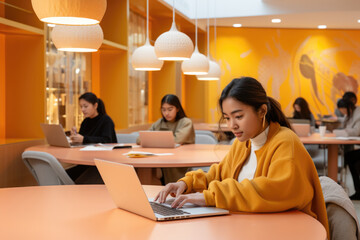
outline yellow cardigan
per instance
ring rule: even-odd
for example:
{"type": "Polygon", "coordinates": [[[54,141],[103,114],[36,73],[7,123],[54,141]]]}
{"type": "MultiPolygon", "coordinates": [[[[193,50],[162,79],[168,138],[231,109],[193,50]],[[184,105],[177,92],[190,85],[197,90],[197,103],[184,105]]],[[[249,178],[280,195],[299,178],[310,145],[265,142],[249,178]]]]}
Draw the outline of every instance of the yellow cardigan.
{"type": "Polygon", "coordinates": [[[324,226],[328,234],[328,239],[330,239],[326,209],[321,187],[315,166],[310,156],[299,139],[294,132],[287,128],[281,126],[277,123],[271,123],[266,143],[259,150],[255,151],[257,159],[257,166],[253,180],[244,179],[241,183],[237,181],[239,173],[245,161],[248,157],[250,153],[250,141],[242,142],[235,140],[229,152],[219,164],[213,164],[207,174],[200,170],[189,172],[180,181],[184,181],[187,186],[186,193],[197,192],[203,192],[206,201],[206,205],[227,209],[231,211],[256,212],[279,212],[294,209],[299,210],[319,220],[324,226]]]}

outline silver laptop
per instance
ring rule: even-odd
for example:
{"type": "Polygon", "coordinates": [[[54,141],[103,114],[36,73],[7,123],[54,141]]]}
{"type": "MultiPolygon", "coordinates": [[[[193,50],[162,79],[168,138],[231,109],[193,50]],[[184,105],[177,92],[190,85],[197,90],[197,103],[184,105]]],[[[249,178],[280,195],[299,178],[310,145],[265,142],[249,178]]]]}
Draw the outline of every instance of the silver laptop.
{"type": "Polygon", "coordinates": [[[177,209],[171,208],[169,204],[160,204],[149,199],[146,195],[144,191],[133,166],[99,159],[94,159],[95,163],[110,194],[117,207],[142,216],[157,221],[163,221],[199,217],[200,217],[230,214],[228,210],[212,207],[201,207],[191,204],[185,204],[183,208],[177,209]]]}
{"type": "Polygon", "coordinates": [[[299,137],[308,137],[310,134],[311,127],[310,124],[302,123],[292,123],[291,126],[295,132],[299,137]]]}
{"type": "Polygon", "coordinates": [[[172,131],[139,131],[139,136],[141,144],[141,147],[146,148],[172,148],[180,146],[180,144],[176,144],[175,141],[174,136],[172,131]]]}
{"type": "Polygon", "coordinates": [[[75,147],[83,147],[86,145],[79,143],[70,143],[66,136],[63,128],[61,124],[49,124],[41,123],[41,128],[44,134],[48,144],[52,146],[63,147],[68,147],[66,148],[75,147]]]}

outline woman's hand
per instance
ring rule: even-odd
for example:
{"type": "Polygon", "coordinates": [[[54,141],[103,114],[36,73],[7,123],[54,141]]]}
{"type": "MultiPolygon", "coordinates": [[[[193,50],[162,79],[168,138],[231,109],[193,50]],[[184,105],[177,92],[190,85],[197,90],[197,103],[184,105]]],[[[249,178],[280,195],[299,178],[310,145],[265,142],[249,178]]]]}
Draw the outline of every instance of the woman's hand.
{"type": "Polygon", "coordinates": [[[72,135],[70,136],[71,142],[78,143],[83,143],[84,136],[83,138],[83,136],[79,134],[74,134],[76,135],[72,135]]]}
{"type": "Polygon", "coordinates": [[[183,181],[178,181],[180,182],[172,183],[168,183],[157,195],[154,200],[155,201],[159,200],[159,203],[163,203],[165,202],[168,195],[170,194],[174,197],[177,197],[181,195],[185,191],[187,187],[185,182],[183,181]]]}
{"type": "Polygon", "coordinates": [[[180,208],[186,203],[191,203],[200,206],[206,206],[206,202],[203,193],[201,193],[197,192],[197,193],[186,194],[177,196],[173,203],[172,202],[171,207],[176,208],[180,208]]]}
{"type": "Polygon", "coordinates": [[[74,125],[71,130],[71,135],[76,135],[77,133],[77,129],[74,125]]]}

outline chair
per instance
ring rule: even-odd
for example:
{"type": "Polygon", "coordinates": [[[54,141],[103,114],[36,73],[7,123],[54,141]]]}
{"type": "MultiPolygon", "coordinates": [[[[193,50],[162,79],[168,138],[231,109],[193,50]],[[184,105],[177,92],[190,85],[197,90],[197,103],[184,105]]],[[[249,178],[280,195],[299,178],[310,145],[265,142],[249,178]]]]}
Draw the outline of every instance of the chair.
{"type": "Polygon", "coordinates": [[[138,135],[132,133],[130,134],[116,134],[118,144],[119,143],[136,143],[136,138],[137,140],[138,135]]]}
{"type": "Polygon", "coordinates": [[[195,144],[217,144],[217,141],[213,138],[207,135],[197,134],[195,136],[195,144]]]}
{"type": "Polygon", "coordinates": [[[48,153],[35,151],[26,151],[22,153],[22,158],[24,163],[30,171],[40,186],[53,185],[73,185],[75,184],[55,157],[48,153]]]}
{"type": "Polygon", "coordinates": [[[195,134],[198,135],[206,135],[211,137],[215,139],[214,140],[218,141],[217,140],[217,139],[213,132],[206,130],[195,130],[195,134]]]}

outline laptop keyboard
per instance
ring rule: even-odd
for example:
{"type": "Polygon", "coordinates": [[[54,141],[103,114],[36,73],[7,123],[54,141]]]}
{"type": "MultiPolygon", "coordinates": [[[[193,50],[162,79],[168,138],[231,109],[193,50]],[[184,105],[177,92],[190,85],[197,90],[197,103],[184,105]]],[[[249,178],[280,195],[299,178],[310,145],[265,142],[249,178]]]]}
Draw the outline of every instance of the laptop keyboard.
{"type": "Polygon", "coordinates": [[[187,212],[182,210],[169,207],[155,202],[150,202],[150,204],[154,212],[161,215],[165,216],[178,215],[191,214],[187,212]]]}

